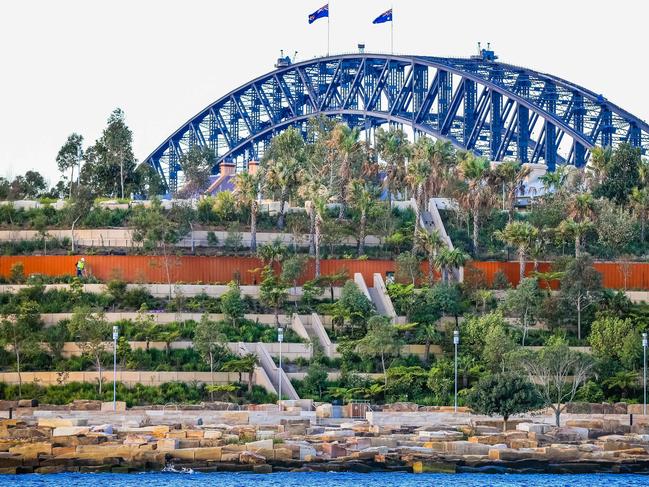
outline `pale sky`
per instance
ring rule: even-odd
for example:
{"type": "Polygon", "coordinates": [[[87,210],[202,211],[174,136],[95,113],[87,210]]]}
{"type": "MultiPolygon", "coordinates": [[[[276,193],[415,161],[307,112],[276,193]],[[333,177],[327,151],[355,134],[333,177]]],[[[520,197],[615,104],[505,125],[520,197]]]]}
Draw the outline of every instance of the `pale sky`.
{"type": "MultiPolygon", "coordinates": [[[[272,69],[281,48],[291,55],[298,50],[297,61],[326,53],[326,18],[309,25],[306,17],[328,0],[109,0],[0,0],[0,176],[14,176],[32,168],[41,172],[54,184],[59,177],[54,158],[68,135],[76,131],[85,137],[87,146],[99,136],[112,109],[121,106],[134,133],[134,150],[141,161],[188,118],[232,89],[272,69]]],[[[649,70],[647,62],[649,4],[638,0],[541,0],[468,0],[449,2],[427,0],[330,0],[331,53],[355,51],[357,43],[365,42],[367,52],[389,52],[389,24],[372,25],[372,20],[393,4],[395,52],[442,56],[468,56],[475,53],[477,41],[490,42],[502,61],[551,73],[600,93],[642,119],[649,120],[649,98],[646,93],[649,70]]]]}

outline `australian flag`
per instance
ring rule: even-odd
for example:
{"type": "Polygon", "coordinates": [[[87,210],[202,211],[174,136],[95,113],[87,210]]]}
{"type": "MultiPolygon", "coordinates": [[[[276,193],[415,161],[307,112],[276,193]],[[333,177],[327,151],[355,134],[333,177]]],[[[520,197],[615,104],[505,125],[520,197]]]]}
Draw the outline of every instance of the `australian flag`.
{"type": "Polygon", "coordinates": [[[310,25],[318,19],[326,17],[329,17],[329,8],[328,4],[325,4],[324,6],[320,8],[310,15],[309,14],[308,21],[310,25]]]}
{"type": "Polygon", "coordinates": [[[392,8],[389,9],[374,19],[373,24],[378,24],[392,21],[392,8]]]}

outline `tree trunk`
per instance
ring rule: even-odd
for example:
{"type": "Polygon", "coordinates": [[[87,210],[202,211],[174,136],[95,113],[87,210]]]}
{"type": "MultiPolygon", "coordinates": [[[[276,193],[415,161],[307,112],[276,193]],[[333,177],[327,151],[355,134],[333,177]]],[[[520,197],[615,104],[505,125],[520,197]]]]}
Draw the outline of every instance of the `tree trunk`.
{"type": "Polygon", "coordinates": [[[309,255],[311,256],[315,255],[315,235],[316,217],[316,213],[311,202],[311,209],[309,213],[310,220],[309,235],[309,255]]]}
{"type": "Polygon", "coordinates": [[[168,257],[167,252],[166,244],[163,240],[163,258],[165,265],[165,270],[167,278],[167,280],[169,288],[169,300],[173,299],[172,298],[172,286],[169,267],[168,257]]]}
{"type": "Polygon", "coordinates": [[[22,399],[22,379],[21,374],[20,355],[19,348],[14,342],[14,348],[16,355],[17,372],[18,376],[19,388],[19,399],[22,399]]]}
{"type": "Polygon", "coordinates": [[[123,166],[123,159],[120,155],[120,178],[121,194],[121,198],[124,199],[124,185],[123,166]]]}
{"type": "Polygon", "coordinates": [[[251,206],[251,222],[250,226],[251,236],[250,248],[252,252],[256,252],[257,248],[257,238],[256,234],[257,216],[257,202],[258,201],[254,200],[251,206]]]}
{"type": "Polygon", "coordinates": [[[359,236],[359,240],[358,255],[360,256],[364,254],[365,238],[365,231],[367,220],[366,213],[364,209],[361,213],[360,223],[359,236]]]}
{"type": "Polygon", "coordinates": [[[526,265],[525,258],[525,254],[524,249],[520,248],[519,249],[519,285],[525,277],[525,269],[526,265]]]}
{"type": "Polygon", "coordinates": [[[422,190],[419,184],[416,190],[414,201],[415,199],[415,219],[413,237],[413,252],[417,246],[417,237],[419,229],[421,217],[421,213],[420,202],[422,190]]]}
{"type": "Polygon", "coordinates": [[[425,352],[424,361],[427,365],[429,362],[430,349],[431,343],[429,339],[426,339],[425,346],[425,352]]]}
{"type": "Polygon", "coordinates": [[[504,434],[507,430],[507,422],[509,418],[509,416],[508,415],[504,415],[503,418],[503,432],[504,434]]]}
{"type": "Polygon", "coordinates": [[[252,394],[253,390],[253,382],[254,366],[253,369],[248,372],[248,393],[251,394],[252,394]]]}
{"type": "Polygon", "coordinates": [[[72,192],[74,173],[74,163],[71,167],[70,185],[69,192],[69,198],[72,198],[72,192]]]}
{"type": "Polygon", "coordinates": [[[578,233],[575,237],[575,258],[578,258],[580,254],[581,241],[581,237],[578,233]]]}
{"type": "Polygon", "coordinates": [[[285,213],[285,207],[286,201],[288,198],[288,190],[284,187],[281,192],[280,199],[280,212],[278,220],[278,227],[280,230],[284,229],[285,213]]]}
{"type": "Polygon", "coordinates": [[[316,215],[315,230],[315,273],[315,278],[320,278],[320,244],[321,224],[320,215],[316,215]]]}
{"type": "MultiPolygon", "coordinates": [[[[213,355],[212,351],[209,352],[210,362],[210,377],[211,385],[214,386],[213,364],[213,355]]],[[[214,392],[213,389],[210,393],[211,400],[214,401],[214,392]]]]}
{"type": "Polygon", "coordinates": [[[555,414],[555,423],[557,427],[560,427],[560,419],[561,411],[560,404],[557,408],[553,407],[555,414]]]}
{"type": "Polygon", "coordinates": [[[432,287],[434,283],[434,260],[435,256],[433,252],[431,250],[428,255],[428,277],[429,285],[432,287]]]}
{"type": "Polygon", "coordinates": [[[646,220],[647,216],[646,212],[642,212],[641,214],[640,223],[640,239],[643,244],[645,241],[645,234],[646,220]]]}
{"type": "Polygon", "coordinates": [[[101,397],[102,391],[102,373],[101,362],[99,357],[97,357],[97,364],[99,380],[99,394],[101,397]]]}
{"type": "Polygon", "coordinates": [[[381,360],[383,373],[384,379],[384,384],[387,388],[387,377],[385,363],[384,354],[385,353],[381,352],[381,360]]]}
{"type": "Polygon", "coordinates": [[[473,211],[473,238],[472,236],[473,243],[473,250],[476,257],[478,256],[479,246],[478,240],[479,230],[479,215],[477,211],[473,211]]]}
{"type": "Polygon", "coordinates": [[[578,340],[581,340],[581,310],[582,312],[581,303],[581,295],[578,295],[577,300],[577,322],[578,340]]]}

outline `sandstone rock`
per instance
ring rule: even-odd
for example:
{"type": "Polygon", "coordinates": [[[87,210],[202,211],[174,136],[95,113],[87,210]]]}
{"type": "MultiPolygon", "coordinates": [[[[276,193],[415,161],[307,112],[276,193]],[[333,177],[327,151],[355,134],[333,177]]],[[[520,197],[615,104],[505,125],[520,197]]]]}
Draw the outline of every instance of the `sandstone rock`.
{"type": "Polygon", "coordinates": [[[348,455],[347,449],[340,445],[336,443],[323,443],[322,446],[324,453],[328,455],[331,458],[336,458],[343,457],[348,455]]]}
{"type": "Polygon", "coordinates": [[[272,440],[276,436],[276,432],[271,430],[258,430],[256,433],[256,438],[258,441],[261,440],[272,440]]]}
{"type": "Polygon", "coordinates": [[[115,406],[111,400],[110,402],[102,402],[100,406],[100,411],[105,412],[119,411],[121,412],[126,411],[126,403],[123,401],[118,401],[117,400],[115,406]]]}
{"type": "Polygon", "coordinates": [[[467,440],[471,443],[478,443],[486,445],[492,445],[500,443],[505,443],[506,439],[504,435],[500,434],[493,434],[495,435],[477,436],[472,436],[467,440]]]}
{"type": "Polygon", "coordinates": [[[513,449],[528,448],[536,448],[539,446],[537,441],[525,438],[523,439],[515,438],[507,442],[508,447],[513,449]]]}
{"type": "Polygon", "coordinates": [[[165,435],[166,438],[182,439],[186,439],[187,437],[187,432],[184,430],[174,430],[172,431],[168,431],[165,435]]]}
{"type": "Polygon", "coordinates": [[[384,407],[384,411],[395,412],[418,412],[419,407],[416,403],[404,402],[398,402],[387,405],[384,407]]]}
{"type": "Polygon", "coordinates": [[[466,454],[470,454],[485,455],[489,453],[490,449],[489,445],[485,445],[478,443],[472,443],[468,441],[450,441],[446,443],[446,451],[449,452],[463,455],[466,454]]]}
{"type": "Polygon", "coordinates": [[[332,405],[327,403],[320,405],[316,407],[316,417],[321,418],[331,418],[332,414],[332,405]]]}
{"type": "Polygon", "coordinates": [[[101,410],[101,405],[102,405],[101,401],[95,400],[74,400],[70,405],[71,410],[95,411],[101,410]]]}
{"type": "Polygon", "coordinates": [[[221,439],[223,436],[223,432],[218,430],[205,430],[203,436],[204,439],[221,439]]]}
{"type": "Polygon", "coordinates": [[[150,442],[154,438],[150,435],[138,435],[130,434],[126,436],[123,442],[124,445],[135,446],[145,445],[150,442]]]}
{"type": "Polygon", "coordinates": [[[211,447],[209,448],[199,448],[195,449],[195,461],[213,461],[220,462],[222,457],[222,447],[211,447]]]}
{"type": "Polygon", "coordinates": [[[257,465],[266,463],[266,458],[260,455],[253,452],[248,451],[244,451],[239,454],[239,462],[243,464],[250,464],[257,465]]]}
{"type": "Polygon", "coordinates": [[[261,464],[257,465],[253,465],[253,472],[257,474],[268,474],[272,473],[272,466],[267,464],[261,464]]]}
{"type": "Polygon", "coordinates": [[[293,451],[289,448],[283,448],[279,447],[281,448],[275,448],[273,458],[278,461],[289,461],[293,459],[293,451]]]}
{"type": "Polygon", "coordinates": [[[30,408],[37,407],[39,403],[38,404],[38,400],[34,399],[21,399],[20,401],[19,399],[17,406],[20,408],[30,408]]]}
{"type": "Polygon", "coordinates": [[[92,426],[90,430],[90,431],[94,433],[103,433],[107,435],[112,435],[114,430],[114,428],[112,424],[103,424],[101,425],[92,426]]]}
{"type": "Polygon", "coordinates": [[[561,427],[557,428],[555,427],[546,432],[546,434],[554,438],[558,441],[563,442],[573,442],[587,440],[588,438],[588,428],[570,427],[561,427]]]}
{"type": "Polygon", "coordinates": [[[36,442],[34,443],[25,443],[14,446],[9,449],[9,453],[21,455],[22,459],[29,459],[29,460],[38,458],[39,454],[52,455],[52,444],[45,442],[36,442]]]}
{"type": "Polygon", "coordinates": [[[426,441],[426,440],[433,441],[437,440],[441,441],[445,441],[460,440],[464,439],[464,434],[459,431],[419,431],[419,439],[426,441]]]}
{"type": "Polygon", "coordinates": [[[89,427],[75,426],[71,426],[67,427],[57,427],[53,429],[52,434],[53,437],[62,436],[70,436],[85,435],[89,433],[90,429],[89,427]]]}
{"type": "Polygon", "coordinates": [[[262,440],[251,442],[246,443],[246,449],[252,451],[254,451],[262,449],[273,449],[273,440],[271,439],[264,439],[266,440],[262,440]]]}
{"type": "Polygon", "coordinates": [[[157,449],[161,451],[169,451],[178,449],[179,443],[177,439],[168,438],[164,438],[162,439],[158,439],[157,442],[157,449]]]}
{"type": "Polygon", "coordinates": [[[520,460],[539,459],[543,459],[544,455],[540,452],[525,450],[502,449],[493,448],[489,450],[488,455],[490,460],[513,461],[520,460]]]}
{"type": "Polygon", "coordinates": [[[48,427],[53,428],[70,427],[87,426],[87,419],[81,418],[75,418],[45,417],[39,418],[37,423],[39,427],[48,427]]]}

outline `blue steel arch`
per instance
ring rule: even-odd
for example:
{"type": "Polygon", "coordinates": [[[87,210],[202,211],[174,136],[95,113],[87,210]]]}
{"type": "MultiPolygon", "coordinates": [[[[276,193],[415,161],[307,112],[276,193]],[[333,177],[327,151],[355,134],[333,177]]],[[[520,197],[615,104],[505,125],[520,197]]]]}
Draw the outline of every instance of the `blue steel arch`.
{"type": "Polygon", "coordinates": [[[649,150],[649,125],[596,93],[557,77],[525,68],[478,58],[443,58],[422,56],[370,54],[359,53],[324,57],[285,66],[250,81],[217,100],[186,122],[149,155],[144,162],[153,165],[171,191],[177,188],[180,156],[194,144],[210,147],[217,155],[217,165],[224,160],[248,161],[258,159],[274,134],[290,126],[304,127],[308,118],[318,114],[340,118],[351,125],[368,129],[389,122],[411,126],[415,131],[450,141],[456,146],[496,160],[516,159],[522,162],[545,163],[551,171],[558,164],[571,164],[580,167],[585,164],[594,145],[613,146],[626,142],[641,148],[644,154],[649,150]]]}

